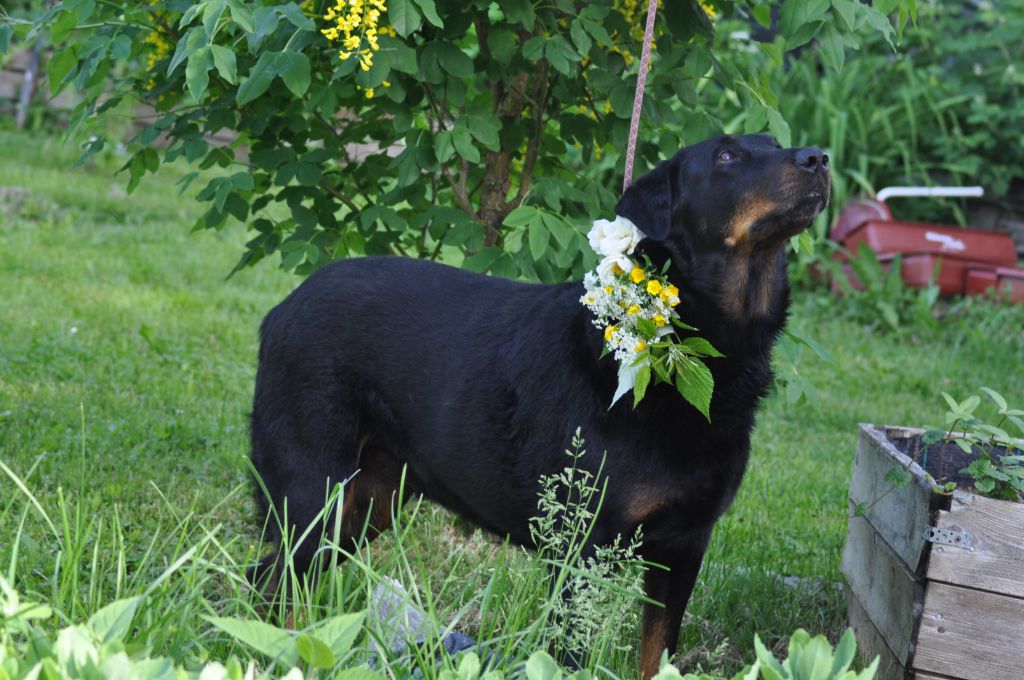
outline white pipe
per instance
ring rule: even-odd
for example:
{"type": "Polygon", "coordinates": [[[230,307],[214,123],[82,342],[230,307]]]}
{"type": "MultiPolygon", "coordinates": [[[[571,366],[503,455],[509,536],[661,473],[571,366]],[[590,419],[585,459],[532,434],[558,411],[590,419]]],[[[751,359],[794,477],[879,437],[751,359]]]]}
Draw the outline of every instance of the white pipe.
{"type": "Polygon", "coordinates": [[[878,192],[876,199],[883,202],[890,197],[979,197],[984,195],[984,189],[980,186],[970,186],[966,187],[887,187],[878,192]]]}

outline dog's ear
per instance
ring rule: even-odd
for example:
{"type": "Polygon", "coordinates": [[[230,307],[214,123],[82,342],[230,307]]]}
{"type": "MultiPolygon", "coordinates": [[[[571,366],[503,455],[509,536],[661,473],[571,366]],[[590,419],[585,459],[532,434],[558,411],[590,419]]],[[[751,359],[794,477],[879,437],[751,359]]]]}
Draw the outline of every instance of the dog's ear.
{"type": "Polygon", "coordinates": [[[616,214],[626,218],[633,222],[647,238],[657,241],[667,239],[671,229],[673,199],[672,190],[672,175],[675,169],[674,159],[661,163],[651,171],[638,179],[627,188],[618,202],[615,209],[616,214]]]}

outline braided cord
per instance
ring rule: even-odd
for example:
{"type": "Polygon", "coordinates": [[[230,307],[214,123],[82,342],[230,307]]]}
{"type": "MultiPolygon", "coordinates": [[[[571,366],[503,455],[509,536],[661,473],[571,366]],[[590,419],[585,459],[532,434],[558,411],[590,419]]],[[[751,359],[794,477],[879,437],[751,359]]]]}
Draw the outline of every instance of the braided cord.
{"type": "Polygon", "coordinates": [[[651,48],[653,40],[653,33],[657,9],[657,0],[650,0],[646,20],[645,34],[640,61],[629,134],[626,151],[624,174],[623,191],[628,188],[631,183],[639,124],[643,101],[651,48]]]}

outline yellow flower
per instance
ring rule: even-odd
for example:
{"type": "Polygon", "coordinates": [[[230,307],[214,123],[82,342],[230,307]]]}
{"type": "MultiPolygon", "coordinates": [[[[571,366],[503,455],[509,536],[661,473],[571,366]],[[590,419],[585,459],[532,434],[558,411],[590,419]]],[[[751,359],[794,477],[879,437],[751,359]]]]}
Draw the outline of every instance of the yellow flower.
{"type": "Polygon", "coordinates": [[[619,263],[613,263],[612,266],[612,270],[614,274],[618,275],[622,275],[626,273],[618,264],[619,263]]]}
{"type": "Polygon", "coordinates": [[[646,342],[642,339],[636,344],[635,348],[637,352],[641,352],[645,350],[647,346],[646,342]]]}
{"type": "Polygon", "coordinates": [[[639,267],[634,267],[629,276],[630,279],[635,283],[641,283],[645,279],[645,275],[643,270],[639,267]]]}
{"type": "Polygon", "coordinates": [[[615,332],[618,330],[616,326],[610,325],[605,328],[604,335],[604,339],[606,342],[611,340],[615,332]]]}
{"type": "Polygon", "coordinates": [[[654,279],[649,281],[646,289],[649,294],[653,295],[657,295],[662,291],[662,286],[660,282],[654,279]]]}
{"type": "Polygon", "coordinates": [[[634,315],[638,313],[641,309],[641,307],[637,305],[631,305],[627,310],[627,314],[630,315],[634,315]]]}
{"type": "Polygon", "coordinates": [[[368,99],[372,99],[374,96],[374,88],[367,88],[365,91],[365,97],[368,99]]]}
{"type": "Polygon", "coordinates": [[[671,297],[679,297],[679,290],[676,286],[669,284],[666,289],[671,297]]]}
{"type": "Polygon", "coordinates": [[[669,303],[670,307],[675,307],[680,304],[680,299],[678,298],[672,298],[669,303]]]}
{"type": "Polygon", "coordinates": [[[609,294],[612,294],[614,289],[611,285],[606,285],[604,288],[605,292],[609,294]]]}
{"type": "Polygon", "coordinates": [[[663,316],[659,314],[654,316],[652,320],[653,320],[657,327],[664,327],[667,323],[667,319],[663,316]]]}

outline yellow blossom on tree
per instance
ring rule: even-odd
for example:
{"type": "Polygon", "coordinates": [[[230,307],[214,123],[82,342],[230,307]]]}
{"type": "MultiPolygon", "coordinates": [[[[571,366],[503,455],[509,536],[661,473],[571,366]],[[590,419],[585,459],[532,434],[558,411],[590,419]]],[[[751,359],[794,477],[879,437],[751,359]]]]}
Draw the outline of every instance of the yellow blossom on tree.
{"type": "MultiPolygon", "coordinates": [[[[379,35],[395,35],[393,27],[379,27],[379,19],[386,11],[386,0],[334,0],[334,4],[327,7],[323,19],[330,24],[327,28],[322,29],[321,33],[330,41],[341,40],[341,48],[338,53],[340,60],[344,61],[357,54],[361,70],[367,71],[372,67],[374,54],[380,50],[379,35]]],[[[368,98],[373,98],[368,89],[368,98]]]]}

